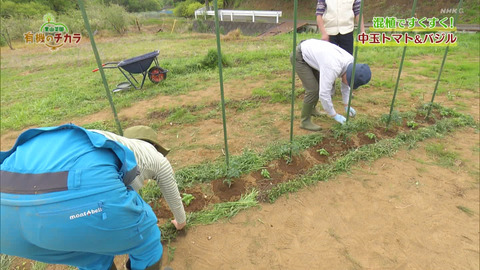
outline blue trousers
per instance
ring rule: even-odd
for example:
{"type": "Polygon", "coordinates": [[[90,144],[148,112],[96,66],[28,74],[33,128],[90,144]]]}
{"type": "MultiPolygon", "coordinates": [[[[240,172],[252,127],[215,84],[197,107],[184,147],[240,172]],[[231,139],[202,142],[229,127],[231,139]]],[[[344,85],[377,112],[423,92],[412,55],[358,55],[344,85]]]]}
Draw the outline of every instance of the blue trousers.
{"type": "MultiPolygon", "coordinates": [[[[53,264],[64,264],[77,267],[81,270],[105,270],[110,268],[115,255],[129,254],[132,270],[142,270],[160,260],[163,252],[160,240],[161,236],[156,217],[150,206],[133,190],[125,186],[119,169],[121,165],[116,155],[110,150],[83,147],[82,137],[69,140],[58,151],[52,148],[62,142],[56,140],[54,145],[48,134],[38,136],[20,147],[2,163],[2,170],[14,168],[17,172],[26,173],[34,169],[43,168],[47,166],[68,167],[69,171],[67,184],[69,189],[41,194],[27,194],[8,192],[1,193],[0,253],[53,264]],[[65,149],[73,150],[64,155],[62,159],[57,159],[65,149]],[[46,153],[39,154],[42,150],[46,153]]],[[[62,134],[72,132],[66,129],[62,134]]],[[[22,181],[21,177],[13,180],[22,181]]]]}
{"type": "Polygon", "coordinates": [[[2,254],[12,255],[53,264],[63,264],[75,266],[82,270],[107,270],[111,265],[115,255],[124,254],[129,254],[132,270],[144,269],[161,259],[163,249],[160,240],[160,233],[155,215],[149,205],[134,191],[124,188],[102,193],[83,198],[52,204],[28,206],[2,205],[1,210],[1,241],[0,250],[2,254]]]}

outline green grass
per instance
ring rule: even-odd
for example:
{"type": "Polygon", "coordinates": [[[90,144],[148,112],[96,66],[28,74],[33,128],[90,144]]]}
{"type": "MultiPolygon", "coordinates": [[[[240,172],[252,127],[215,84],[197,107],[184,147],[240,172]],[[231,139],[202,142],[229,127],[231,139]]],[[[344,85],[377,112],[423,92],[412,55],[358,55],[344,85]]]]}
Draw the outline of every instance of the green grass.
{"type": "Polygon", "coordinates": [[[426,150],[430,157],[434,159],[436,164],[437,164],[444,167],[451,168],[455,167],[455,163],[458,161],[459,157],[459,153],[452,151],[447,150],[445,145],[442,143],[430,143],[426,145],[426,150]]]}
{"type": "Polygon", "coordinates": [[[473,216],[475,212],[467,207],[463,206],[459,206],[461,205],[457,206],[457,208],[469,216],[473,216]]]}
{"type": "MultiPolygon", "coordinates": [[[[215,204],[209,209],[203,210],[199,212],[187,213],[187,228],[192,226],[201,225],[211,224],[222,220],[229,219],[233,217],[241,211],[253,207],[258,206],[258,202],[256,199],[258,192],[253,189],[250,193],[242,195],[238,201],[230,202],[226,202],[215,204]]],[[[160,226],[162,233],[162,241],[167,242],[174,240],[178,232],[174,226],[174,225],[168,222],[160,226]]]]}
{"type": "MultiPolygon", "coordinates": [[[[61,50],[54,54],[46,51],[35,52],[24,56],[26,65],[20,65],[13,59],[3,57],[1,79],[2,131],[13,129],[18,129],[34,125],[54,125],[71,118],[85,116],[109,107],[106,97],[105,92],[98,73],[90,73],[96,65],[90,51],[87,46],[78,48],[72,48],[61,50]]],[[[130,91],[113,96],[117,109],[130,106],[133,100],[141,100],[151,98],[159,94],[176,95],[202,89],[197,86],[210,81],[212,85],[217,82],[217,73],[213,70],[198,70],[190,73],[186,68],[202,61],[207,52],[204,47],[216,47],[210,35],[206,35],[204,39],[192,34],[186,34],[181,42],[175,42],[179,37],[166,34],[164,40],[153,42],[151,38],[147,38],[141,35],[138,42],[129,42],[130,37],[121,38],[125,42],[121,49],[113,43],[97,43],[103,61],[118,61],[156,49],[161,50],[160,59],[161,66],[170,69],[168,79],[159,85],[153,85],[147,81],[145,87],[146,91],[130,91]],[[175,47],[169,46],[172,42],[176,43],[175,47]]],[[[241,78],[271,74],[271,70],[263,68],[265,61],[280,61],[283,55],[282,50],[276,50],[274,46],[261,55],[255,48],[243,43],[236,47],[224,46],[225,55],[233,60],[236,64],[229,70],[225,68],[225,76],[232,75],[229,79],[241,78]],[[245,62],[252,62],[253,69],[245,68],[245,62]],[[241,75],[245,70],[249,71],[246,75],[241,75]],[[234,51],[242,51],[241,55],[234,51]]],[[[106,70],[107,79],[111,90],[118,83],[126,80],[118,70],[106,70]]],[[[267,42],[261,46],[266,49],[273,42],[267,42]]],[[[279,65],[273,65],[277,70],[279,65]]]]}
{"type": "Polygon", "coordinates": [[[10,270],[10,267],[13,261],[13,259],[14,257],[8,255],[2,254],[0,254],[0,270],[10,270]]]}
{"type": "Polygon", "coordinates": [[[477,152],[479,152],[476,154],[480,153],[480,143],[477,143],[476,145],[472,147],[472,151],[477,152]]]}
{"type": "MultiPolygon", "coordinates": [[[[96,65],[88,43],[79,47],[63,48],[54,54],[40,47],[26,51],[15,57],[8,53],[2,53],[1,84],[1,113],[2,123],[0,131],[17,130],[30,126],[42,126],[55,125],[109,108],[105,92],[98,73],[90,72],[96,65]]],[[[135,102],[163,95],[191,94],[210,85],[215,86],[218,82],[218,73],[216,69],[200,70],[189,72],[188,67],[202,62],[210,49],[215,48],[216,44],[211,35],[160,33],[154,38],[146,34],[135,34],[97,43],[103,62],[123,60],[156,49],[160,49],[159,64],[169,70],[168,79],[158,85],[154,85],[147,81],[143,91],[130,91],[114,95],[113,100],[117,109],[129,107],[135,102]]],[[[222,42],[222,52],[231,64],[224,69],[225,84],[232,80],[266,80],[271,82],[253,90],[253,96],[270,97],[270,102],[289,102],[291,85],[290,79],[291,65],[289,59],[291,48],[291,35],[279,35],[259,41],[247,36],[240,42],[222,42]]],[[[479,34],[458,34],[459,45],[450,49],[440,85],[440,92],[444,94],[453,88],[477,93],[479,88],[478,79],[479,69],[478,64],[479,34]],[[454,61],[454,59],[469,59],[466,61],[454,61]]],[[[397,69],[402,49],[386,47],[359,48],[358,61],[370,64],[373,68],[377,67],[397,69]]],[[[435,79],[439,68],[438,62],[443,55],[444,49],[433,47],[411,48],[407,50],[406,63],[410,59],[427,56],[437,60],[432,63],[428,61],[414,64],[415,69],[420,68],[419,74],[435,79]]],[[[395,86],[396,72],[392,78],[383,76],[373,76],[370,86],[391,89],[395,86]]],[[[118,83],[126,80],[117,69],[106,70],[107,79],[111,90],[118,83]]],[[[298,34],[298,40],[317,37],[313,34],[298,34]]],[[[182,121],[193,122],[199,120],[185,115],[182,121]]],[[[295,94],[301,94],[301,88],[295,94]]]]}
{"type": "Polygon", "coordinates": [[[47,268],[48,264],[41,262],[35,261],[37,262],[33,262],[32,265],[31,270],[45,270],[47,268]]]}
{"type": "Polygon", "coordinates": [[[161,197],[162,193],[160,188],[156,182],[156,181],[151,180],[147,182],[147,184],[142,187],[139,192],[140,196],[148,203],[152,203],[153,202],[157,199],[161,197]]]}
{"type": "Polygon", "coordinates": [[[480,4],[478,1],[472,0],[465,0],[463,6],[464,14],[461,15],[459,19],[459,23],[461,23],[480,24],[480,19],[479,14],[480,4]]]}

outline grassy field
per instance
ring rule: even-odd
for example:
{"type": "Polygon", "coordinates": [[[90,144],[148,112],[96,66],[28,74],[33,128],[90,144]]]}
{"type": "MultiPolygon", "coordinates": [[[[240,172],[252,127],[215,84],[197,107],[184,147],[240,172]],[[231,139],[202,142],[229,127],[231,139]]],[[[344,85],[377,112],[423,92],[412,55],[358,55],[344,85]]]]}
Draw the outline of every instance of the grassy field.
{"type": "MultiPolygon", "coordinates": [[[[85,40],[79,47],[65,48],[53,53],[39,45],[24,45],[16,51],[10,51],[7,47],[2,47],[1,92],[2,120],[1,131],[18,130],[31,126],[44,125],[54,125],[103,110],[108,104],[99,74],[91,72],[96,66],[90,44],[85,40]]],[[[178,95],[194,92],[218,84],[218,71],[196,67],[207,55],[208,50],[216,48],[214,36],[206,34],[178,33],[171,34],[163,32],[158,34],[131,33],[123,37],[114,37],[98,38],[98,46],[102,61],[119,61],[158,49],[161,66],[169,70],[168,80],[159,85],[153,86],[147,83],[145,91],[134,91],[114,96],[114,101],[118,109],[126,108],[134,102],[151,98],[158,95],[178,95]]],[[[290,89],[290,77],[286,76],[277,77],[276,74],[286,74],[292,69],[288,59],[291,49],[291,35],[283,35],[261,40],[250,37],[243,37],[238,40],[222,42],[222,51],[228,62],[228,67],[224,69],[225,83],[236,80],[248,82],[258,79],[276,81],[260,89],[252,89],[252,94],[269,96],[273,102],[287,102],[290,89]]],[[[439,94],[476,95],[475,91],[478,87],[478,34],[459,34],[458,46],[451,47],[440,85],[439,94]],[[452,93],[453,88],[459,92],[452,93]]],[[[401,83],[401,90],[411,90],[413,95],[421,95],[430,89],[414,89],[416,84],[414,77],[419,76],[431,80],[436,79],[444,51],[444,47],[412,48],[408,49],[404,72],[401,83]],[[426,58],[430,61],[421,61],[426,58]]],[[[361,49],[358,55],[358,61],[370,64],[375,71],[372,86],[377,86],[389,91],[394,86],[402,48],[374,48],[366,47],[361,49]]],[[[106,70],[110,88],[125,80],[118,70],[106,70]]],[[[309,38],[315,36],[300,34],[298,40],[309,38]]],[[[392,97],[388,95],[381,95],[387,100],[392,97]]]]}
{"type": "MultiPolygon", "coordinates": [[[[205,137],[219,136],[217,130],[201,133],[212,125],[221,126],[221,108],[219,104],[218,69],[210,67],[209,51],[216,49],[215,35],[190,33],[188,21],[178,21],[172,34],[173,18],[156,21],[165,31],[131,32],[127,35],[118,37],[102,34],[96,39],[102,62],[119,61],[158,49],[160,65],[169,70],[167,80],[157,85],[146,81],[143,91],[128,91],[112,95],[115,105],[120,112],[136,111],[139,106],[149,105],[144,115],[120,116],[123,128],[139,123],[147,124],[160,131],[173,151],[170,155],[181,189],[222,177],[237,178],[254,170],[268,169],[265,164],[275,159],[284,158],[289,151],[286,129],[290,120],[289,110],[292,84],[289,56],[292,50],[292,35],[288,34],[260,39],[254,37],[227,35],[222,38],[222,52],[226,61],[223,71],[227,103],[227,121],[241,128],[231,128],[230,139],[242,141],[239,147],[232,147],[232,167],[236,169],[227,171],[223,162],[222,141],[204,141],[205,137]],[[180,157],[196,150],[211,151],[215,153],[200,160],[180,157]],[[177,143],[178,138],[189,138],[177,143]]],[[[16,44],[14,52],[5,47],[1,47],[1,127],[2,139],[29,127],[56,125],[68,122],[81,122],[84,127],[116,131],[99,73],[91,73],[96,64],[88,39],[76,47],[64,48],[52,53],[42,45],[16,44]]],[[[458,34],[458,45],[450,48],[438,90],[436,101],[449,109],[439,109],[446,113],[459,113],[473,116],[473,121],[460,124],[451,121],[443,122],[432,128],[412,133],[340,156],[329,164],[315,167],[304,175],[298,175],[298,180],[279,185],[268,193],[268,200],[272,202],[285,193],[294,192],[317,181],[328,179],[346,171],[356,162],[391,155],[400,147],[413,145],[418,141],[451,131],[456,127],[478,123],[479,75],[479,34],[458,34]]],[[[358,62],[370,64],[373,73],[372,82],[357,92],[351,105],[363,114],[353,120],[352,131],[366,133],[388,113],[398,72],[402,51],[402,47],[361,47],[358,54],[358,62]]],[[[405,119],[420,106],[430,101],[445,47],[408,47],[395,108],[405,119]]],[[[254,190],[235,202],[221,202],[211,209],[189,215],[190,224],[206,224],[234,215],[240,210],[257,205],[257,195],[254,190]]],[[[426,151],[435,157],[440,166],[451,166],[456,159],[439,144],[429,144],[426,151]]],[[[297,132],[294,139],[298,154],[321,141],[320,136],[297,132]]],[[[126,80],[117,69],[105,70],[110,88],[126,80]]],[[[340,138],[349,132],[328,119],[319,119],[325,129],[332,128],[334,135],[340,138]]],[[[298,107],[303,97],[303,90],[297,77],[295,97],[296,104],[294,125],[298,126],[298,107]]],[[[142,194],[148,202],[160,197],[154,187],[147,187],[142,194]]],[[[25,266],[20,264],[19,269],[45,269],[46,265],[35,263],[25,266]]],[[[297,40],[318,37],[314,34],[298,34],[297,40]]],[[[169,237],[172,227],[167,224],[164,228],[164,237],[169,237]]],[[[1,149],[8,149],[14,141],[10,140],[1,149]]],[[[267,178],[268,170],[261,175],[267,178]]]]}

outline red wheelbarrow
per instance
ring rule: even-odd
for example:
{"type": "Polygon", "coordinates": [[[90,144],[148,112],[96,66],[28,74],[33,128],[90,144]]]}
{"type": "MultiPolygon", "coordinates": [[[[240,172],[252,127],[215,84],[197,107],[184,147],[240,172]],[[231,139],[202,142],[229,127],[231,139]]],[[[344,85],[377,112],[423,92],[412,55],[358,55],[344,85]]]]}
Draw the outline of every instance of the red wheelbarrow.
{"type": "MultiPolygon", "coordinates": [[[[132,86],[136,89],[142,89],[147,75],[151,82],[158,83],[166,79],[167,74],[168,70],[161,68],[159,65],[157,57],[159,55],[159,51],[157,50],[152,52],[118,62],[109,62],[102,64],[103,68],[107,69],[118,68],[128,81],[117,85],[113,92],[117,92],[131,88],[132,86]],[[132,74],[140,74],[143,76],[140,84],[137,80],[132,74]],[[153,62],[154,66],[150,68],[153,62]]],[[[99,70],[98,67],[91,72],[95,72],[99,70]]]]}

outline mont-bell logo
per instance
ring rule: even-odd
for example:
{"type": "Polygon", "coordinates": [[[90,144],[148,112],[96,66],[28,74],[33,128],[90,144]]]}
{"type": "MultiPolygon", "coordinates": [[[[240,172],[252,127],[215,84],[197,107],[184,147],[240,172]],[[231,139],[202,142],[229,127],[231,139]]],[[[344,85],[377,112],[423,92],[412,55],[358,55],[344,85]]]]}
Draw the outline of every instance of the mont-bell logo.
{"type": "Polygon", "coordinates": [[[99,207],[95,209],[92,209],[75,214],[70,216],[69,219],[72,220],[79,218],[86,217],[102,212],[104,210],[100,207],[99,207]]]}
{"type": "Polygon", "coordinates": [[[64,24],[60,22],[56,22],[54,16],[48,12],[43,18],[44,23],[40,27],[38,32],[34,32],[30,31],[24,34],[24,39],[27,44],[43,44],[48,47],[51,51],[55,51],[66,44],[78,44],[82,37],[80,33],[69,33],[69,28],[64,24]]]}

